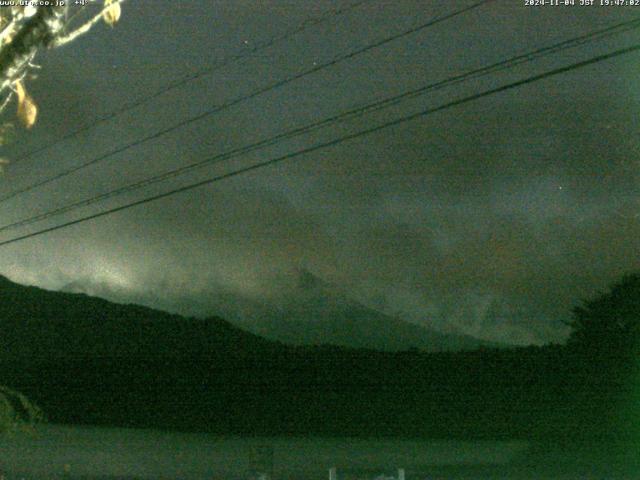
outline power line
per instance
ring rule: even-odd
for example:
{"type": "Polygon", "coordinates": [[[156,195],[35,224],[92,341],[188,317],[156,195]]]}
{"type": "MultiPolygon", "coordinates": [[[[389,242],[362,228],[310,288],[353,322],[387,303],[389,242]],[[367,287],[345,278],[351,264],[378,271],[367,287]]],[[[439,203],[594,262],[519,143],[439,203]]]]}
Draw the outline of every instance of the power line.
{"type": "Polygon", "coordinates": [[[282,34],[255,45],[251,48],[241,53],[229,56],[211,66],[201,69],[187,76],[169,83],[165,86],[153,92],[119,108],[79,128],[64,135],[60,138],[35,149],[20,155],[12,160],[13,165],[42,152],[46,151],[61,143],[138,107],[142,106],[159,97],[173,90],[198,79],[211,74],[220,69],[251,56],[263,50],[267,49],[300,33],[311,27],[318,25],[327,20],[349,12],[373,0],[361,0],[342,8],[331,11],[319,16],[305,19],[296,27],[282,34]]]}
{"type": "Polygon", "coordinates": [[[219,175],[165,192],[144,198],[133,202],[96,213],[34,232],[0,242],[0,246],[4,246],[101,217],[178,194],[275,164],[303,155],[336,145],[343,142],[371,134],[393,126],[400,125],[419,118],[492,95],[577,69],[640,50],[640,43],[632,46],[563,67],[558,68],[521,80],[452,101],[439,106],[393,120],[374,127],[350,134],[294,152],[251,165],[231,172],[219,175]]]}
{"type": "Polygon", "coordinates": [[[455,17],[494,0],[481,0],[471,5],[442,16],[437,17],[418,26],[390,36],[343,55],[305,71],[258,89],[251,93],[237,98],[192,117],[138,140],[110,151],[89,161],[37,182],[0,197],[0,203],[37,188],[77,172],[115,155],[152,140],[192,123],[268,92],[275,90],[297,80],[384,45],[388,43],[425,29],[441,22],[455,17]]]}
{"type": "Polygon", "coordinates": [[[407,98],[411,98],[465,81],[505,70],[530,61],[612,35],[640,27],[640,18],[630,21],[624,22],[529,52],[437,82],[368,104],[280,134],[227,152],[123,186],[99,195],[94,196],[18,221],[0,227],[0,232],[34,223],[84,207],[157,183],[173,178],[199,168],[243,155],[280,142],[324,127],[333,123],[369,113],[399,103],[407,98]]]}

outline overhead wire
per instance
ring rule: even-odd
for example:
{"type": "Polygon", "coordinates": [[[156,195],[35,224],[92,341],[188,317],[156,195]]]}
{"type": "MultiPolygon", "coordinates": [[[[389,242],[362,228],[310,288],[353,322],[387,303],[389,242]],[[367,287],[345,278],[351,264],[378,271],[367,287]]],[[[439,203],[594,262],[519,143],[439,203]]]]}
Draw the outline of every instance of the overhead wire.
{"type": "MultiPolygon", "coordinates": [[[[127,112],[142,106],[169,92],[196,80],[209,75],[223,68],[250,57],[281,42],[291,38],[311,27],[318,25],[330,19],[347,13],[374,0],[360,0],[341,8],[336,9],[319,16],[305,19],[297,26],[278,36],[273,37],[263,42],[258,43],[238,54],[230,55],[215,63],[182,78],[173,81],[149,94],[145,95],[134,101],[124,105],[103,116],[96,119],[79,128],[74,130],[51,142],[19,155],[12,160],[13,165],[40,153],[48,150],[66,141],[94,128],[127,112]]],[[[86,3],[81,9],[86,8],[86,3]]],[[[76,12],[75,17],[80,12],[76,12]]]]}
{"type": "Polygon", "coordinates": [[[76,219],[6,240],[0,242],[0,246],[4,246],[65,228],[155,201],[253,171],[339,144],[344,142],[375,133],[388,128],[402,124],[492,95],[519,87],[620,56],[639,51],[640,43],[624,48],[539,74],[448,102],[437,107],[430,108],[386,122],[377,126],[346,135],[299,150],[226,173],[215,176],[141,199],[116,207],[98,212],[76,219]]]}
{"type": "Polygon", "coordinates": [[[43,186],[94,165],[108,158],[155,139],[190,124],[268,92],[278,89],[292,82],[382,46],[396,40],[418,32],[441,22],[458,16],[495,0],[481,0],[460,9],[432,19],[427,22],[376,41],[360,48],[304,71],[290,76],[264,87],[258,89],[249,94],[238,97],[223,104],[210,109],[135,141],[114,149],[79,165],[70,168],[59,173],[16,190],[0,197],[0,203],[4,202],[17,196],[43,186]]]}
{"type": "Polygon", "coordinates": [[[619,23],[600,30],[582,35],[531,51],[433,83],[359,107],[326,118],[232,150],[166,172],[78,201],[24,219],[0,226],[0,232],[25,226],[104,201],[147,186],[164,181],[203,167],[241,156],[266,147],[274,145],[291,138],[314,131],[339,121],[343,121],[376,111],[397,104],[406,99],[412,98],[469,80],[495,73],[571,48],[616,34],[640,27],[640,18],[635,20],[619,23]]]}

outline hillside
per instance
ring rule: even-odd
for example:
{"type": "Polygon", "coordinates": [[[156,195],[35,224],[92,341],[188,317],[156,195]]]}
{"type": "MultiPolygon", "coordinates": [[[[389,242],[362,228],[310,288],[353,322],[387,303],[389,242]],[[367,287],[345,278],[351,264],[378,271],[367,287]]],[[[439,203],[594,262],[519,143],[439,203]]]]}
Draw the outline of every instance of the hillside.
{"type": "Polygon", "coordinates": [[[498,347],[503,345],[481,340],[468,335],[443,333],[423,324],[419,325],[385,313],[359,302],[346,293],[340,285],[330,284],[307,270],[301,269],[285,281],[275,279],[271,287],[277,293],[258,298],[251,297],[214,286],[207,292],[202,292],[196,297],[174,298],[146,295],[135,295],[108,285],[85,280],[66,285],[64,291],[85,293],[122,302],[150,305],[162,305],[163,309],[175,312],[185,312],[198,317],[214,316],[223,318],[235,326],[264,338],[292,345],[331,345],[387,351],[401,351],[415,348],[426,351],[446,351],[469,350],[481,347],[498,347]]]}
{"type": "Polygon", "coordinates": [[[388,436],[501,438],[537,435],[571,435],[589,429],[604,429],[608,420],[603,409],[619,392],[618,377],[597,372],[567,347],[556,346],[431,353],[415,351],[387,352],[332,346],[287,346],[246,333],[219,318],[198,319],[182,317],[139,306],[117,304],[80,294],[60,293],[22,286],[0,277],[0,334],[3,340],[0,355],[0,383],[27,394],[55,423],[161,428],[215,432],[226,435],[275,435],[388,436]]]}
{"type": "Polygon", "coordinates": [[[81,294],[48,291],[40,288],[21,286],[0,275],[0,338],[4,339],[0,356],[8,358],[22,357],[29,358],[41,358],[99,356],[177,356],[207,354],[215,351],[232,352],[260,351],[274,347],[272,343],[237,328],[222,319],[214,317],[203,319],[188,318],[137,305],[115,303],[81,294]]]}

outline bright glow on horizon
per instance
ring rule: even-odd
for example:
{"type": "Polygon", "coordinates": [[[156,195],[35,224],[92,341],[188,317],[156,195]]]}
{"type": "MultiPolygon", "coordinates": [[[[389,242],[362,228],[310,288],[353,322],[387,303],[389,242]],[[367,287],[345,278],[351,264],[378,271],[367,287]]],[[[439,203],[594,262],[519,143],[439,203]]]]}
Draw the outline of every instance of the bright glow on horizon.
{"type": "Polygon", "coordinates": [[[94,271],[93,280],[99,283],[105,283],[111,286],[125,289],[129,289],[133,288],[132,276],[131,273],[121,266],[114,265],[113,263],[108,262],[103,259],[96,259],[93,270],[94,271]]]}

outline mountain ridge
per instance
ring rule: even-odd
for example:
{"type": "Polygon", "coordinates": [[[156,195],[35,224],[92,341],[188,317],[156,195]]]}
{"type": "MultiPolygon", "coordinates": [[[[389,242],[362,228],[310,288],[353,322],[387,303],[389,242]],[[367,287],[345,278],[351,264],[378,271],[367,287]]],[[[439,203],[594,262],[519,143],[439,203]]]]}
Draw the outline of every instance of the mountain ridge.
{"type": "Polygon", "coordinates": [[[269,340],[299,346],[332,345],[349,348],[361,348],[386,351],[400,351],[410,349],[419,349],[429,351],[451,351],[475,349],[481,347],[505,347],[501,343],[482,340],[468,335],[444,333],[423,325],[416,324],[367,306],[344,293],[341,288],[326,281],[308,270],[302,268],[295,271],[293,276],[282,277],[274,281],[276,293],[258,299],[221,289],[202,295],[203,299],[178,299],[173,306],[168,299],[129,295],[121,289],[110,288],[104,283],[77,282],[67,285],[64,289],[78,292],[87,291],[102,297],[143,304],[164,303],[166,309],[174,312],[198,305],[197,310],[201,313],[194,315],[201,318],[209,316],[221,317],[236,327],[269,340]]]}
{"type": "Polygon", "coordinates": [[[225,320],[214,316],[203,319],[198,319],[165,312],[146,306],[114,302],[82,293],[57,292],[33,286],[22,286],[2,276],[0,280],[0,334],[4,340],[4,347],[0,354],[8,357],[109,356],[148,355],[186,355],[220,349],[232,351],[237,344],[254,347],[259,350],[269,347],[273,343],[235,327],[225,320]]]}
{"type": "Polygon", "coordinates": [[[328,344],[352,348],[367,348],[376,350],[393,351],[412,349],[421,349],[429,351],[448,351],[503,346],[498,343],[485,341],[463,334],[448,334],[392,316],[365,305],[346,294],[340,289],[305,269],[299,269],[294,287],[276,300],[276,309],[258,305],[250,315],[239,315],[231,309],[219,312],[232,323],[248,331],[266,338],[295,345],[311,345],[328,344]]]}
{"type": "MultiPolygon", "coordinates": [[[[606,403],[606,388],[589,389],[592,383],[569,347],[555,346],[431,353],[414,350],[387,352],[331,346],[297,347],[275,343],[241,330],[220,318],[188,318],[142,306],[118,304],[87,295],[53,292],[0,279],[0,383],[26,395],[55,423],[100,425],[205,431],[222,435],[260,435],[401,436],[440,438],[500,438],[523,435],[574,432],[576,421],[582,428],[606,417],[590,407],[606,403]],[[566,420],[567,402],[573,400],[575,391],[580,393],[575,399],[598,398],[598,402],[573,402],[579,417],[566,420]]],[[[312,290],[307,299],[319,298],[312,290]]]]}

